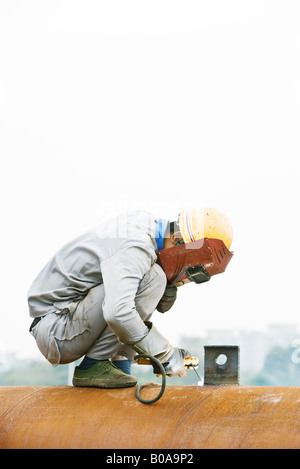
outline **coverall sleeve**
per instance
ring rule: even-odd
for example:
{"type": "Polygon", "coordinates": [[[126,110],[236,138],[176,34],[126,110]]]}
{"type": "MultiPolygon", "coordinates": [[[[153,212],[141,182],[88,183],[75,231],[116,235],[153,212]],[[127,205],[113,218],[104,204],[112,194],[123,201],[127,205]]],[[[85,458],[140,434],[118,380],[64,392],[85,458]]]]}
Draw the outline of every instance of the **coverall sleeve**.
{"type": "Polygon", "coordinates": [[[150,270],[152,262],[151,254],[145,249],[138,247],[129,247],[131,248],[122,249],[109,258],[102,262],[101,266],[105,295],[103,306],[103,314],[107,323],[117,336],[121,342],[131,345],[141,340],[148,334],[149,330],[137,312],[135,305],[135,298],[139,284],[146,272],[150,270]]]}

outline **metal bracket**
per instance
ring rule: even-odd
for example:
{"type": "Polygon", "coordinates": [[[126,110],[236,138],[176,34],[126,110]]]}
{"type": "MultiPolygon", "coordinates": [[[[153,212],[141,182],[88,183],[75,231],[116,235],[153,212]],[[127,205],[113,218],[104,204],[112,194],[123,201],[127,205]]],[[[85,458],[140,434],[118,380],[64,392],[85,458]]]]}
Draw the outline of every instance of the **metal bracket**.
{"type": "Polygon", "coordinates": [[[223,345],[208,345],[203,347],[205,352],[204,361],[204,385],[210,385],[239,384],[239,346],[223,345]]]}

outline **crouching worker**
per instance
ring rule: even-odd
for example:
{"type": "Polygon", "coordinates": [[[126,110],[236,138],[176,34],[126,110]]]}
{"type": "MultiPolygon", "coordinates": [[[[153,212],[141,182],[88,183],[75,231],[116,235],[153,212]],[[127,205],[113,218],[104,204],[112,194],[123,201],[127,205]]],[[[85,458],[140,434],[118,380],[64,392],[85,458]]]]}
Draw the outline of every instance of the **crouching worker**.
{"type": "Polygon", "coordinates": [[[169,222],[162,219],[156,220],[146,212],[137,211],[123,215],[94,228],[73,240],[60,249],[41,271],[31,286],[28,295],[30,315],[33,319],[30,329],[40,351],[52,365],[66,364],[83,357],[79,366],[75,368],[73,382],[74,386],[88,386],[104,388],[117,388],[135,386],[138,380],[131,374],[131,364],[136,353],[146,353],[154,356],[165,366],[168,376],[185,375],[184,357],[190,355],[187,351],[172,346],[150,321],[151,316],[156,309],[161,312],[168,311],[176,299],[176,287],[167,287],[166,275],[160,266],[156,263],[157,251],[173,246],[182,240],[176,222],[169,222]]]}

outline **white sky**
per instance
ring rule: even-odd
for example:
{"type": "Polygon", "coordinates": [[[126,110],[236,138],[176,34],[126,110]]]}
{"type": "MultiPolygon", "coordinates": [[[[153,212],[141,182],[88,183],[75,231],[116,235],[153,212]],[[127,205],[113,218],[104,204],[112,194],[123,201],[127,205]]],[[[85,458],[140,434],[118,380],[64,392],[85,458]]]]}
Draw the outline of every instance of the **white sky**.
{"type": "Polygon", "coordinates": [[[7,350],[16,350],[25,355],[38,354],[34,339],[28,334],[29,320],[26,297],[29,286],[42,267],[63,244],[105,218],[132,209],[146,209],[158,216],[173,219],[181,209],[212,204],[225,211],[230,218],[234,229],[234,256],[225,273],[200,286],[190,284],[180,288],[174,309],[163,316],[156,312],[152,320],[175,345],[180,333],[203,336],[208,329],[215,328],[262,330],[269,324],[295,324],[295,339],[299,334],[299,307],[300,225],[299,218],[300,30],[300,3],[296,1],[148,1],[0,0],[0,51],[1,259],[1,275],[0,346],[7,350]]]}

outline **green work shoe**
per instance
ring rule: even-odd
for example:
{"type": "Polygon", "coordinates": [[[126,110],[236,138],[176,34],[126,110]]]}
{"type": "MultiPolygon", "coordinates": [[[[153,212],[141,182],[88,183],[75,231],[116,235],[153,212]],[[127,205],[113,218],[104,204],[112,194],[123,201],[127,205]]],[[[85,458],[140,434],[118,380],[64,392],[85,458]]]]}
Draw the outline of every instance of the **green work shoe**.
{"type": "Polygon", "coordinates": [[[84,370],[81,370],[76,367],[74,372],[73,381],[73,385],[79,387],[88,387],[111,388],[118,388],[131,387],[137,385],[137,379],[133,376],[129,375],[125,373],[119,369],[108,360],[106,361],[101,361],[97,363],[88,369],[84,370]]]}

